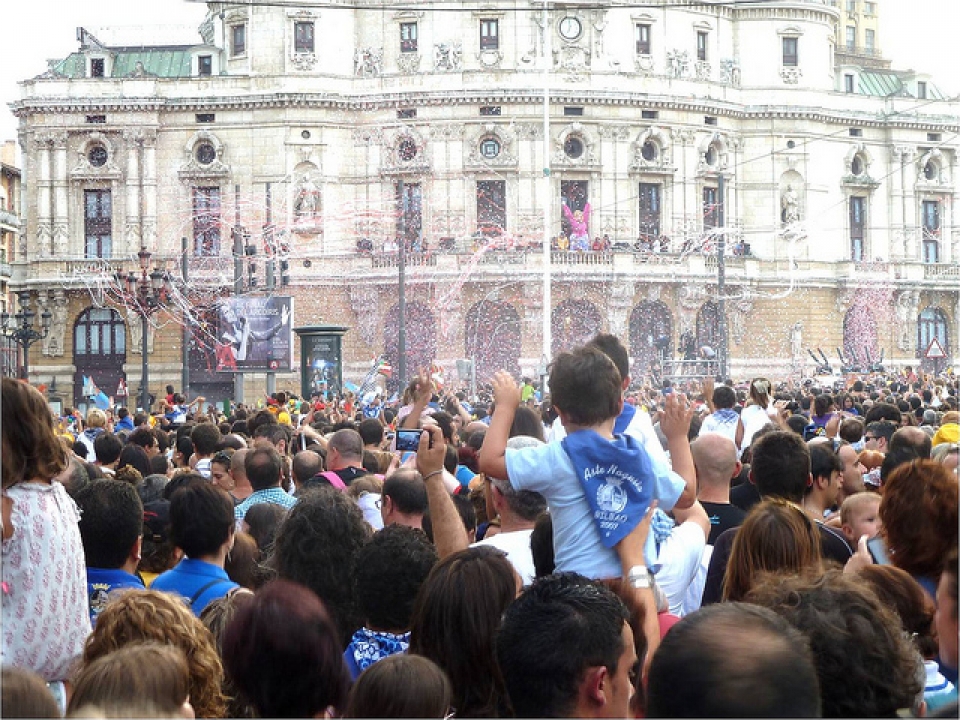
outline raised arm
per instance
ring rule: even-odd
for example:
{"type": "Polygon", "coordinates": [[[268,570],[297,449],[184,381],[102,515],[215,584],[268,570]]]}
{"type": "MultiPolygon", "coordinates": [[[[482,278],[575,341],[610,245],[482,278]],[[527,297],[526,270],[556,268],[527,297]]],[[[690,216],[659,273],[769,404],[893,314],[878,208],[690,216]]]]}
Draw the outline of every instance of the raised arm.
{"type": "Polygon", "coordinates": [[[694,410],[685,396],[671,393],[666,396],[664,412],[659,425],[667,438],[672,468],[685,481],[685,487],[675,506],[682,509],[691,507],[696,499],[696,472],[689,444],[688,434],[694,410]]]}
{"type": "Polygon", "coordinates": [[[400,427],[408,429],[418,429],[421,415],[429,403],[433,393],[433,385],[431,380],[425,374],[418,377],[414,398],[414,404],[412,410],[404,419],[400,427]]]}
{"type": "Polygon", "coordinates": [[[515,413],[520,404],[521,390],[510,373],[503,371],[498,371],[492,381],[495,405],[495,409],[479,455],[479,470],[487,476],[509,480],[505,459],[505,453],[515,413]]]}
{"type": "Polygon", "coordinates": [[[466,530],[450,494],[444,484],[444,460],[446,447],[441,429],[435,425],[428,425],[421,434],[416,459],[417,469],[423,477],[426,487],[435,546],[441,559],[453,553],[467,548],[469,544],[466,530]]]}

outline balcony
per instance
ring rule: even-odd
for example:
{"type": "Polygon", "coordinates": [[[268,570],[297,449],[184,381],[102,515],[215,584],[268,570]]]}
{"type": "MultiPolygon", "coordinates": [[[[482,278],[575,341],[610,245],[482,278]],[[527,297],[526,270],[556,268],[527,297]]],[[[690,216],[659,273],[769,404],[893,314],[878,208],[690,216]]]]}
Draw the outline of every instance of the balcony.
{"type": "Polygon", "coordinates": [[[0,226],[5,226],[5,229],[14,231],[19,229],[20,225],[20,221],[17,215],[4,209],[0,209],[0,226]]]}

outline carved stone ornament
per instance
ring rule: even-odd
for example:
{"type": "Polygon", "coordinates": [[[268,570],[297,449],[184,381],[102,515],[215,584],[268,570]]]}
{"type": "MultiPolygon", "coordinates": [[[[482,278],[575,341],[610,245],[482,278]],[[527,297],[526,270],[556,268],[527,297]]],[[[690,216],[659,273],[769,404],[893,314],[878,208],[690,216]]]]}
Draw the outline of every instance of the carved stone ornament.
{"type": "Polygon", "coordinates": [[[383,133],[381,128],[377,127],[368,127],[366,128],[357,128],[352,133],[354,145],[359,146],[370,146],[383,144],[383,133]]]}
{"type": "Polygon", "coordinates": [[[185,161],[178,170],[178,174],[182,182],[190,182],[200,180],[208,180],[221,179],[229,176],[231,168],[222,162],[224,146],[217,136],[207,130],[202,130],[195,133],[184,146],[185,161]],[[201,163],[197,156],[197,147],[204,144],[212,146],[214,152],[210,161],[201,163]]]}
{"type": "MultiPolygon", "coordinates": [[[[126,311],[126,323],[130,333],[131,342],[130,349],[137,354],[142,354],[142,335],[141,318],[132,310],[126,311]]],[[[153,322],[147,322],[147,351],[152,354],[154,350],[155,328],[153,322]]]]}
{"type": "Polygon", "coordinates": [[[690,61],[688,51],[673,49],[667,52],[667,67],[669,77],[680,79],[686,77],[689,73],[689,67],[690,61]]]}
{"type": "Polygon", "coordinates": [[[52,314],[49,334],[42,340],[42,355],[49,357],[61,357],[66,353],[64,348],[67,313],[67,301],[64,289],[56,289],[51,296],[42,292],[38,297],[38,302],[41,312],[48,311],[52,314]]]}
{"type": "Polygon", "coordinates": [[[782,67],[780,70],[780,76],[785,84],[798,84],[800,79],[802,76],[802,70],[798,67],[782,67]]]}
{"type": "Polygon", "coordinates": [[[735,87],[740,87],[741,79],[741,72],[739,62],[735,59],[720,59],[720,64],[719,79],[721,83],[735,87]]]}
{"type": "Polygon", "coordinates": [[[315,52],[295,52],[291,59],[292,64],[295,69],[299,71],[307,71],[311,70],[316,66],[318,61],[315,52]]]}
{"type": "Polygon", "coordinates": [[[74,182],[96,180],[119,180],[122,176],[122,172],[116,161],[116,152],[114,144],[108,136],[98,131],[90,134],[80,145],[77,154],[77,162],[70,173],[70,177],[74,182]],[[100,158],[97,165],[91,161],[91,157],[100,158]]]}
{"type": "Polygon", "coordinates": [[[363,342],[369,345],[373,345],[377,342],[380,325],[378,316],[379,296],[377,288],[372,285],[350,284],[349,289],[349,296],[351,307],[357,319],[357,329],[363,342]]]}
{"type": "Polygon", "coordinates": [[[655,61],[653,56],[649,54],[641,54],[635,56],[634,61],[636,71],[641,74],[646,75],[653,75],[655,71],[655,61]]]}
{"type": "Polygon", "coordinates": [[[578,168],[597,167],[599,163],[596,152],[596,142],[581,123],[573,123],[563,130],[554,142],[554,150],[551,162],[556,167],[578,168]],[[582,151],[578,157],[571,157],[567,151],[567,141],[570,137],[579,140],[582,145],[582,151]]]}
{"type": "Polygon", "coordinates": [[[400,53],[397,58],[397,65],[400,73],[410,75],[419,72],[421,60],[421,55],[418,53],[409,52],[405,53],[400,53]]]}
{"type": "Polygon", "coordinates": [[[495,69],[500,67],[504,57],[502,52],[498,50],[488,49],[482,50],[476,56],[482,68],[487,69],[495,69]]]}
{"type": "Polygon", "coordinates": [[[900,350],[912,350],[916,335],[917,319],[919,312],[920,293],[918,290],[908,289],[899,292],[896,297],[895,306],[897,321],[897,345],[900,350]]]}
{"type": "Polygon", "coordinates": [[[383,52],[383,48],[367,47],[365,48],[357,48],[354,59],[355,67],[355,75],[362,78],[371,77],[377,77],[382,74],[383,52]]]}
{"type": "Polygon", "coordinates": [[[574,45],[568,45],[554,51],[555,66],[559,72],[565,73],[565,79],[569,82],[582,82],[588,80],[591,61],[590,50],[574,45]]]}
{"type": "Polygon", "coordinates": [[[485,123],[479,128],[470,133],[467,139],[467,151],[465,161],[465,166],[478,168],[497,167],[515,167],[518,163],[518,158],[514,148],[515,134],[506,126],[491,122],[485,123]],[[489,138],[499,144],[499,151],[495,156],[485,155],[483,151],[483,142],[489,138]]]}
{"type": "Polygon", "coordinates": [[[462,70],[462,44],[458,41],[444,43],[439,43],[434,45],[434,70],[440,72],[453,72],[462,70]]]}
{"type": "Polygon", "coordinates": [[[633,155],[630,165],[630,170],[641,172],[675,172],[676,168],[672,167],[672,148],[669,135],[662,129],[656,126],[652,126],[640,134],[632,145],[633,155]]]}
{"type": "Polygon", "coordinates": [[[431,168],[427,154],[427,143],[424,137],[418,129],[410,126],[403,126],[384,135],[383,142],[385,148],[382,154],[381,172],[389,174],[410,173],[418,174],[430,172],[431,168]]]}
{"type": "Polygon", "coordinates": [[[732,305],[731,319],[732,331],[732,338],[735,344],[740,345],[744,342],[748,317],[752,311],[754,304],[750,290],[745,290],[743,296],[734,301],[732,305]]]}
{"type": "Polygon", "coordinates": [[[697,80],[710,80],[712,73],[712,64],[707,61],[702,61],[698,60],[695,64],[695,75],[697,80]]]}

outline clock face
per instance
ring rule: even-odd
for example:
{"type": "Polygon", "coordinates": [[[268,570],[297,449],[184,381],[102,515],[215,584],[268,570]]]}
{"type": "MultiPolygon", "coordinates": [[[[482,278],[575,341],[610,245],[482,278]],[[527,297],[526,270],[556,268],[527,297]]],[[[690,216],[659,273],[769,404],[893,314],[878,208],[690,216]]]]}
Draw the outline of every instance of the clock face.
{"type": "Polygon", "coordinates": [[[580,36],[582,29],[580,21],[576,18],[571,16],[567,16],[560,21],[559,28],[559,32],[562,37],[567,40],[574,40],[580,36]]]}

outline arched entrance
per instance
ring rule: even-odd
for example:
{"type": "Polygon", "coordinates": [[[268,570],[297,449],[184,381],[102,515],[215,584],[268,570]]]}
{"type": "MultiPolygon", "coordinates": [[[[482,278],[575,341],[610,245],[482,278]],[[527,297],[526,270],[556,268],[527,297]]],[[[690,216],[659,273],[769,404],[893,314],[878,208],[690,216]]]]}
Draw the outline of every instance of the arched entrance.
{"type": "Polygon", "coordinates": [[[480,301],[472,306],[467,313],[465,323],[465,358],[474,359],[476,366],[476,376],[478,383],[485,383],[496,371],[505,370],[515,375],[519,375],[519,361],[521,349],[521,327],[519,314],[511,304],[500,302],[480,301]]]}
{"type": "Polygon", "coordinates": [[[393,305],[387,313],[384,331],[384,352],[387,360],[394,369],[394,373],[388,380],[387,386],[391,390],[405,387],[408,380],[422,372],[429,373],[430,366],[436,358],[437,348],[436,340],[437,334],[436,320],[434,315],[424,304],[417,302],[407,302],[405,306],[406,378],[399,378],[399,305],[393,305]]]}
{"type": "Polygon", "coordinates": [[[852,365],[861,367],[865,371],[869,365],[878,360],[879,356],[878,333],[876,320],[871,310],[863,305],[854,305],[845,314],[843,324],[844,355],[852,365]]]}
{"type": "Polygon", "coordinates": [[[719,309],[716,303],[709,301],[702,305],[697,314],[696,325],[697,349],[706,346],[711,348],[717,352],[720,344],[720,320],[719,309]]]}
{"type": "Polygon", "coordinates": [[[668,307],[662,301],[645,301],[634,308],[631,314],[629,326],[630,332],[630,348],[634,363],[633,377],[639,379],[649,374],[652,361],[658,359],[662,365],[664,360],[673,358],[673,321],[668,307]]]}
{"type": "MultiPolygon", "coordinates": [[[[85,394],[84,377],[90,379],[106,396],[115,396],[121,380],[127,381],[123,368],[126,358],[126,327],[120,316],[115,310],[107,308],[88,308],[79,315],[74,325],[73,359],[76,370],[74,376],[74,406],[84,411],[94,404],[85,394]]],[[[128,388],[131,399],[137,397],[136,388],[128,388]]],[[[130,405],[136,405],[134,400],[130,405]]]]}
{"type": "Polygon", "coordinates": [[[553,356],[562,351],[570,351],[589,342],[601,329],[601,316],[599,311],[592,303],[583,300],[569,299],[561,303],[553,310],[551,318],[552,334],[551,352],[553,356]]]}

